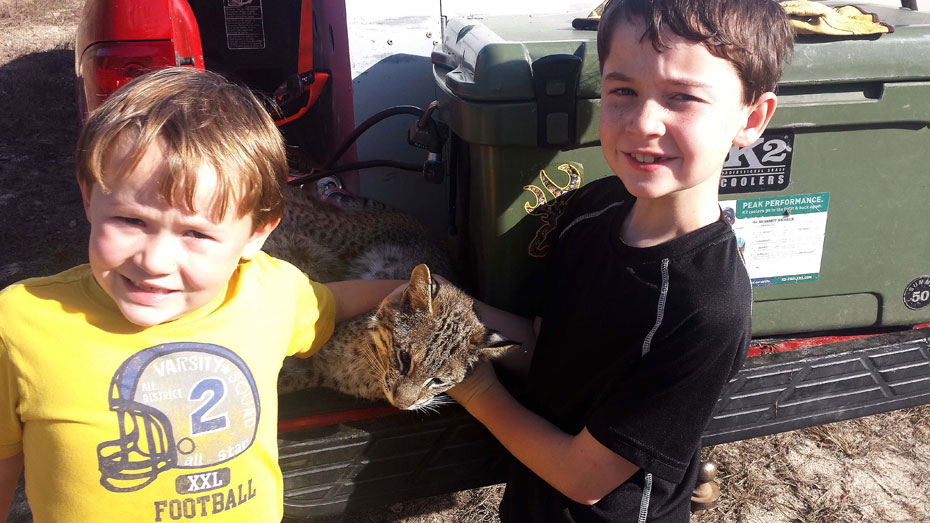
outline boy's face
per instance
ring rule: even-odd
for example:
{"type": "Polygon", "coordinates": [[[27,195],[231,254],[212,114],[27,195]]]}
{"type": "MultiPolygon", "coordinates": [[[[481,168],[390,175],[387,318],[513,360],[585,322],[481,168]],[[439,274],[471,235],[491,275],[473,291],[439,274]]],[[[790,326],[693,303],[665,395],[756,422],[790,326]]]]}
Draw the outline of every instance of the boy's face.
{"type": "MultiPolygon", "coordinates": [[[[747,107],[742,104],[742,86],[736,71],[730,62],[712,55],[703,45],[674,36],[668,39],[670,48],[657,52],[648,38],[639,41],[644,29],[641,24],[623,22],[612,36],[609,54],[603,64],[601,109],[599,129],[603,154],[612,171],[619,176],[630,193],[641,199],[679,198],[691,194],[717,195],[717,179],[728,151],[733,144],[750,145],[761,132],[768,119],[756,130],[758,115],[755,106],[747,107]]],[[[768,92],[763,98],[767,101],[771,95],[771,110],[774,110],[774,95],[768,92]]]]}
{"type": "Polygon", "coordinates": [[[152,326],[179,318],[207,304],[222,292],[240,260],[250,258],[260,249],[275,223],[253,230],[251,216],[238,217],[234,206],[229,207],[222,221],[215,221],[211,211],[212,191],[216,183],[216,172],[208,165],[200,170],[194,204],[198,212],[190,213],[186,209],[169,206],[160,195],[156,185],[157,175],[164,166],[164,152],[160,143],[148,148],[139,163],[129,172],[119,173],[124,154],[118,150],[112,153],[104,164],[109,192],[103,192],[97,184],[81,186],[87,218],[91,225],[89,248],[90,265],[96,281],[116,303],[127,320],[141,326],[152,326]]]}

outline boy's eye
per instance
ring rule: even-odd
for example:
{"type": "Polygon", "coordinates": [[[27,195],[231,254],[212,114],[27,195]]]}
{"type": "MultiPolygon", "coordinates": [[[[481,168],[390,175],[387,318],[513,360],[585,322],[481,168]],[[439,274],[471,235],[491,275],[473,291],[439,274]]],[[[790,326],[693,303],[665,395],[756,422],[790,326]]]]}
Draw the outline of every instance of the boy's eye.
{"type": "Polygon", "coordinates": [[[118,216],[116,219],[126,224],[136,226],[143,226],[146,224],[143,220],[135,218],[118,216]]]}
{"type": "Polygon", "coordinates": [[[672,96],[673,99],[679,101],[687,101],[689,102],[694,101],[698,102],[702,100],[695,96],[685,93],[678,93],[672,96]]]}
{"type": "Polygon", "coordinates": [[[622,96],[633,96],[637,94],[633,89],[626,87],[621,87],[617,88],[611,90],[610,93],[615,95],[622,96]]]}
{"type": "Polygon", "coordinates": [[[193,238],[198,239],[212,239],[212,237],[199,231],[193,230],[187,231],[187,235],[193,238]]]}

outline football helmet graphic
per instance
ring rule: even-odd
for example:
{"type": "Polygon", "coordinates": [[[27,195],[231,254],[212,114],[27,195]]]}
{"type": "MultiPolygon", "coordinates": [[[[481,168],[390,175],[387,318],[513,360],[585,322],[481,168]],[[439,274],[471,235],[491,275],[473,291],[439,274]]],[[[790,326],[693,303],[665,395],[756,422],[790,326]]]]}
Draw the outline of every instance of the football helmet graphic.
{"type": "Polygon", "coordinates": [[[159,345],[138,352],[121,365],[111,381],[109,407],[118,417],[119,438],[98,444],[97,453],[102,485],[110,491],[127,492],[139,490],[155,480],[162,471],[173,468],[189,469],[209,467],[232,459],[250,447],[255,438],[260,414],[259,398],[253,376],[243,361],[230,350],[216,345],[185,342],[159,345]]]}

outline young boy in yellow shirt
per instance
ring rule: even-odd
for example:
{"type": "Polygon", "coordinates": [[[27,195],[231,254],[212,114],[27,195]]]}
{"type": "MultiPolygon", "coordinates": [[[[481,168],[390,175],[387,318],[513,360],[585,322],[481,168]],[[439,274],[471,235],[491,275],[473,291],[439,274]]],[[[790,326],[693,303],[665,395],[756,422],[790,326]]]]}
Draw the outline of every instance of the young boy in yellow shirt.
{"type": "Polygon", "coordinates": [[[403,281],[370,281],[317,284],[289,264],[265,255],[259,250],[282,216],[287,168],[281,136],[259,101],[247,90],[211,73],[176,67],[144,75],[117,92],[89,117],[77,145],[77,176],[90,226],[89,263],[53,276],[22,281],[0,291],[0,514],[5,517],[20,470],[25,462],[27,494],[36,521],[166,521],[184,519],[211,521],[281,521],[283,509],[282,475],[277,463],[277,375],[285,355],[309,356],[329,338],[335,323],[370,309],[403,281]]]}
{"type": "Polygon", "coordinates": [[[686,522],[699,462],[701,436],[723,387],[743,363],[750,337],[751,287],[732,229],[722,218],[717,199],[721,166],[732,145],[749,146],[763,133],[776,107],[775,85],[793,44],[793,32],[781,7],[771,0],[610,0],[600,20],[597,39],[601,70],[600,142],[607,164],[615,175],[589,183],[571,196],[554,236],[546,290],[535,328],[491,309],[482,311],[484,321],[514,340],[528,341],[510,368],[528,372],[528,395],[521,404],[502,387],[488,364],[448,393],[487,427],[521,463],[510,477],[500,511],[502,521],[686,522]]]}

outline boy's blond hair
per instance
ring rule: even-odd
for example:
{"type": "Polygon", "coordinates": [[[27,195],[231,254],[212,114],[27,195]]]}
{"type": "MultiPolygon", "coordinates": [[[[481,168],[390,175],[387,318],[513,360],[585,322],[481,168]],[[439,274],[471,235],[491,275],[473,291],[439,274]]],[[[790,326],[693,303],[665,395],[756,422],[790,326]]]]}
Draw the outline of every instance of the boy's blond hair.
{"type": "Polygon", "coordinates": [[[159,143],[165,148],[165,161],[157,182],[161,196],[172,206],[181,205],[188,211],[195,212],[194,201],[200,168],[212,166],[218,174],[212,212],[215,219],[222,220],[231,205],[240,218],[250,214],[255,228],[275,221],[282,216],[284,209],[283,185],[286,181],[288,171],[283,140],[272,119],[257,98],[245,87],[231,83],[216,73],[178,67],[159,70],[139,77],[117,91],[92,113],[81,131],[76,152],[77,178],[86,185],[98,184],[102,190],[107,191],[106,184],[132,169],[152,144],[159,143]],[[126,150],[125,160],[117,172],[103,172],[113,150],[126,150]]]}

